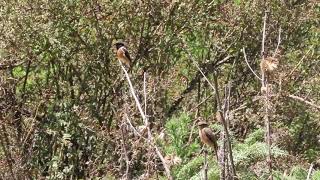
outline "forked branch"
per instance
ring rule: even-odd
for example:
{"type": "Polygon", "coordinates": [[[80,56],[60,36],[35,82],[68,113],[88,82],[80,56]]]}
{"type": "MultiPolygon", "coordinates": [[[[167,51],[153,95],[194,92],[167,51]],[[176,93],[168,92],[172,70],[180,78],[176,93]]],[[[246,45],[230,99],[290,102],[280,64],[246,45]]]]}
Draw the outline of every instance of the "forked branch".
{"type": "Polygon", "coordinates": [[[166,175],[169,180],[171,180],[173,179],[171,175],[170,170],[167,165],[166,162],[159,149],[155,144],[150,130],[148,120],[137,97],[131,81],[129,76],[125,68],[122,64],[120,60],[119,59],[119,63],[122,69],[125,74],[127,80],[130,88],[130,91],[132,95],[135,100],[137,106],[141,116],[143,119],[144,123],[147,128],[148,132],[148,140],[150,144],[155,150],[163,165],[165,170],[166,175]]]}

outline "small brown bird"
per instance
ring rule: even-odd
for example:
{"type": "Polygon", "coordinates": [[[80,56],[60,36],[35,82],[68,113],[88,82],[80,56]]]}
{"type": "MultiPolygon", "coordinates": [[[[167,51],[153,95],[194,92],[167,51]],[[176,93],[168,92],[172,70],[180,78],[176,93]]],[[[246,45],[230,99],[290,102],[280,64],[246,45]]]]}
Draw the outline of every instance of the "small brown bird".
{"type": "Polygon", "coordinates": [[[212,130],[208,127],[208,123],[204,121],[200,121],[199,123],[198,121],[199,131],[199,135],[202,142],[207,145],[213,148],[215,154],[217,159],[218,159],[218,155],[217,153],[218,147],[216,138],[212,130]]]}
{"type": "Polygon", "coordinates": [[[264,59],[263,59],[260,64],[261,69],[262,73],[269,74],[270,74],[276,69],[277,69],[279,62],[279,60],[277,58],[273,57],[268,57],[264,59]]]}
{"type": "Polygon", "coordinates": [[[131,59],[128,51],[125,46],[122,42],[119,42],[115,44],[117,51],[117,58],[124,64],[129,68],[130,68],[131,64],[131,59]]]}
{"type": "Polygon", "coordinates": [[[282,54],[283,54],[283,50],[280,48],[274,52],[273,56],[270,56],[265,58],[261,60],[260,65],[262,76],[263,79],[269,80],[274,76],[275,72],[279,65],[279,61],[282,54]]]}

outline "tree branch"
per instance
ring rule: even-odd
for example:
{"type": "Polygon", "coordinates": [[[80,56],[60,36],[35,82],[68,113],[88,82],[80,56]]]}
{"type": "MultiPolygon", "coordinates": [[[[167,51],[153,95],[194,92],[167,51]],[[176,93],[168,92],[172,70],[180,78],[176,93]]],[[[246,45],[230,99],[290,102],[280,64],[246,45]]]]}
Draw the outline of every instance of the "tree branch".
{"type": "Polygon", "coordinates": [[[143,119],[144,123],[146,126],[148,130],[148,141],[150,141],[150,145],[153,146],[156,151],[157,154],[160,159],[161,160],[165,170],[166,175],[169,180],[171,180],[173,179],[171,175],[170,170],[166,164],[166,162],[164,158],[159,150],[159,149],[155,144],[153,140],[153,139],[149,126],[148,120],[145,114],[137,97],[134,89],[129,76],[125,68],[122,64],[120,60],[119,59],[119,63],[121,67],[124,72],[127,79],[128,83],[130,87],[130,91],[132,95],[135,100],[137,106],[141,116],[143,119]]]}
{"type": "Polygon", "coordinates": [[[251,67],[249,63],[248,62],[245,51],[245,50],[244,46],[243,49],[242,49],[246,63],[247,64],[249,68],[256,77],[261,81],[263,79],[259,77],[254,71],[251,67]]]}
{"type": "Polygon", "coordinates": [[[292,99],[297,100],[306,104],[310,105],[310,106],[315,108],[320,111],[320,105],[318,105],[309,101],[306,100],[300,97],[293,95],[288,95],[287,97],[291,98],[292,99]]]}

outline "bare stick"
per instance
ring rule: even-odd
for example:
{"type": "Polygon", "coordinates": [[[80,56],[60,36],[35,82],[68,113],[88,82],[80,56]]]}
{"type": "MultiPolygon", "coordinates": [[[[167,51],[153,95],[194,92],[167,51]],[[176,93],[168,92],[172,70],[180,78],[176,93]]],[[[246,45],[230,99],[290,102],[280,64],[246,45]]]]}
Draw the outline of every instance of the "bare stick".
{"type": "Polygon", "coordinates": [[[210,95],[203,100],[190,110],[188,111],[191,112],[197,109],[200,105],[204,103],[210,98],[214,95],[212,94],[210,95]]]}
{"type": "Polygon", "coordinates": [[[204,179],[207,180],[208,180],[208,167],[207,156],[207,152],[208,151],[204,150],[204,179]]]}
{"type": "MultiPolygon", "coordinates": [[[[229,156],[226,156],[224,155],[229,153],[228,149],[226,145],[226,135],[225,131],[223,131],[222,135],[223,144],[222,148],[224,152],[223,157],[220,159],[224,161],[223,164],[225,165],[224,168],[224,172],[226,175],[225,177],[227,180],[230,179],[230,171],[229,162],[231,162],[227,159],[229,159],[229,156]]],[[[222,114],[223,113],[226,124],[229,129],[229,125],[227,121],[226,112],[226,99],[224,99],[223,102],[221,109],[222,114]]],[[[218,121],[222,122],[222,121],[220,116],[220,112],[216,112],[216,117],[218,120],[218,121]],[[219,115],[217,115],[218,113],[219,115]]],[[[224,87],[224,97],[226,97],[226,87],[224,87]]]]}
{"type": "MultiPolygon", "coordinates": [[[[144,100],[144,112],[146,116],[147,119],[147,100],[146,85],[146,72],[144,72],[143,76],[144,80],[143,78],[143,84],[144,100]]],[[[151,149],[152,148],[148,147],[148,153],[147,168],[148,169],[147,172],[147,178],[149,178],[150,174],[150,160],[151,156],[150,155],[151,149]]],[[[145,121],[145,129],[146,127],[148,131],[148,142],[152,141],[150,140],[149,129],[149,125],[148,123],[147,125],[145,121]]]]}
{"type": "MultiPolygon", "coordinates": [[[[262,87],[266,87],[265,100],[264,104],[265,112],[264,118],[265,122],[266,132],[266,140],[268,147],[268,151],[267,160],[269,172],[269,178],[267,178],[271,180],[273,179],[272,174],[272,164],[271,145],[271,129],[269,117],[269,94],[269,90],[267,84],[267,80],[265,76],[264,72],[260,72],[262,73],[262,77],[261,81],[262,87]]],[[[265,56],[265,48],[264,43],[265,45],[266,28],[267,14],[268,14],[267,10],[265,10],[265,14],[263,18],[264,23],[263,24],[263,28],[262,47],[261,52],[262,60],[264,60],[265,56]]]]}
{"type": "Polygon", "coordinates": [[[226,121],[225,122],[224,114],[222,112],[221,106],[220,102],[221,103],[219,94],[218,87],[217,75],[215,73],[214,78],[214,84],[216,91],[217,110],[217,113],[221,114],[218,116],[222,119],[220,119],[223,125],[226,138],[226,141],[228,153],[230,161],[231,167],[231,171],[232,179],[235,179],[236,177],[236,173],[233,159],[232,148],[230,140],[230,137],[226,121]]]}
{"type": "Polygon", "coordinates": [[[119,61],[120,65],[122,68],[124,72],[128,82],[130,89],[132,95],[135,100],[136,104],[141,115],[144,121],[145,123],[146,121],[146,117],[144,113],[140,103],[135,93],[135,91],[132,84],[129,76],[125,68],[122,64],[120,60],[119,61]]]}
{"type": "Polygon", "coordinates": [[[130,173],[129,175],[130,167],[130,161],[128,155],[127,149],[126,147],[124,135],[124,131],[123,129],[125,124],[122,124],[121,126],[121,130],[122,146],[124,153],[126,164],[126,173],[125,175],[127,180],[130,179],[130,173]]]}
{"type": "MultiPolygon", "coordinates": [[[[151,135],[152,137],[151,131],[149,125],[147,111],[147,97],[146,84],[147,74],[148,73],[144,72],[143,90],[144,94],[144,108],[146,109],[144,109],[146,117],[146,120],[145,125],[148,131],[148,142],[151,142],[151,135]]],[[[147,167],[148,171],[147,174],[148,174],[147,178],[149,178],[150,174],[150,170],[151,150],[152,150],[149,146],[148,151],[148,160],[147,164],[148,168],[147,167]]]]}
{"type": "MultiPolygon", "coordinates": [[[[231,88],[231,82],[230,79],[226,87],[226,91],[225,94],[226,94],[224,102],[225,102],[224,107],[224,115],[226,123],[228,128],[230,127],[230,118],[229,120],[230,114],[230,104],[231,88]]],[[[231,157],[233,156],[228,156],[228,157],[227,161],[228,160],[233,163],[231,157]]],[[[229,169],[228,170],[229,172],[229,169]]]]}
{"type": "MultiPolygon", "coordinates": [[[[202,75],[203,77],[208,83],[213,90],[214,91],[215,91],[215,87],[213,85],[208,79],[197,63],[193,58],[190,53],[188,54],[190,59],[192,60],[194,64],[202,75]]],[[[221,61],[222,62],[223,62],[230,58],[232,56],[228,56],[221,61]]]]}
{"type": "Polygon", "coordinates": [[[243,51],[244,57],[247,64],[249,68],[256,77],[260,80],[262,80],[254,71],[251,67],[249,63],[248,62],[245,51],[245,50],[244,46],[242,50],[243,51]]]}
{"type": "Polygon", "coordinates": [[[144,99],[145,113],[145,117],[144,124],[147,129],[148,133],[148,141],[151,142],[152,138],[151,130],[150,130],[147,114],[146,115],[147,111],[147,100],[146,85],[146,72],[144,72],[144,79],[143,83],[144,99]]]}
{"type": "Polygon", "coordinates": [[[120,65],[122,68],[122,69],[124,72],[127,79],[128,83],[129,84],[131,93],[135,100],[136,104],[143,119],[145,125],[147,125],[148,131],[148,141],[150,141],[150,143],[154,148],[155,149],[158,156],[162,162],[163,165],[165,170],[166,175],[169,180],[171,180],[173,179],[171,175],[170,170],[167,165],[165,160],[158,148],[153,141],[153,140],[148,123],[148,120],[141,107],[141,105],[135,93],[135,91],[132,84],[129,76],[125,68],[122,64],[120,60],[119,61],[120,65]]]}
{"type": "Polygon", "coordinates": [[[220,180],[224,180],[225,179],[226,165],[225,160],[226,160],[225,156],[226,152],[226,147],[225,149],[226,144],[225,137],[225,133],[223,130],[221,134],[220,132],[220,137],[222,142],[222,146],[219,151],[218,160],[220,157],[219,163],[221,168],[220,173],[220,180]]]}
{"type": "Polygon", "coordinates": [[[298,67],[309,53],[311,49],[311,47],[306,53],[297,64],[291,71],[288,76],[291,76],[292,74],[298,67]]]}
{"type": "Polygon", "coordinates": [[[194,64],[200,72],[204,78],[208,83],[215,92],[215,89],[211,82],[209,81],[201,69],[195,61],[194,62],[193,60],[194,64]]]}
{"type": "Polygon", "coordinates": [[[281,26],[279,29],[278,37],[278,41],[276,49],[273,54],[273,57],[275,57],[278,51],[281,41],[281,26]]]}
{"type": "MultiPolygon", "coordinates": [[[[262,41],[261,56],[262,60],[264,60],[265,56],[265,46],[264,48],[265,41],[265,37],[266,25],[267,17],[267,13],[265,10],[265,14],[263,18],[263,30],[262,41]]],[[[266,87],[265,80],[265,74],[262,70],[261,74],[262,74],[261,82],[262,80],[262,87],[266,87]]]]}
{"type": "Polygon", "coordinates": [[[266,34],[265,35],[266,29],[267,14],[269,12],[265,11],[265,14],[263,20],[264,24],[263,22],[263,29],[262,44],[261,55],[264,60],[265,54],[265,44],[264,46],[265,42],[265,38],[266,34]]]}
{"type": "Polygon", "coordinates": [[[320,105],[315,104],[300,97],[293,95],[288,95],[288,97],[289,97],[296,100],[300,101],[313,107],[317,109],[318,110],[320,110],[320,105]]]}
{"type": "MultiPolygon", "coordinates": [[[[224,132],[226,135],[226,139],[228,147],[230,159],[231,165],[232,166],[231,169],[233,178],[237,177],[236,176],[235,167],[234,167],[232,151],[231,147],[231,143],[230,140],[227,126],[224,120],[224,118],[221,119],[223,119],[222,121],[224,128],[224,132]]],[[[218,96],[217,85],[216,78],[214,84],[216,85],[214,85],[210,82],[206,76],[202,71],[196,62],[193,58],[189,52],[189,58],[193,61],[195,65],[198,69],[204,78],[208,83],[213,90],[215,93],[216,91],[216,96],[219,100],[220,101],[216,104],[219,104],[219,106],[218,110],[221,110],[220,100],[218,96]]],[[[227,56],[223,61],[230,58],[230,56],[227,56]]],[[[220,177],[223,178],[224,180],[224,177],[220,177]]],[[[215,78],[217,77],[215,76],[214,76],[215,78]]],[[[224,169],[224,167],[221,168],[224,169]]],[[[223,171],[222,169],[221,171],[223,171]]]]}
{"type": "Polygon", "coordinates": [[[135,134],[142,138],[146,140],[140,133],[132,124],[127,114],[125,114],[127,122],[133,130],[135,134]]]}
{"type": "Polygon", "coordinates": [[[313,168],[313,163],[311,163],[308,171],[307,180],[310,180],[310,178],[313,168]]]}
{"type": "Polygon", "coordinates": [[[144,108],[145,112],[146,117],[147,115],[147,100],[146,85],[146,77],[147,75],[145,71],[144,74],[144,84],[143,88],[144,94],[144,106],[145,110],[144,108]]]}

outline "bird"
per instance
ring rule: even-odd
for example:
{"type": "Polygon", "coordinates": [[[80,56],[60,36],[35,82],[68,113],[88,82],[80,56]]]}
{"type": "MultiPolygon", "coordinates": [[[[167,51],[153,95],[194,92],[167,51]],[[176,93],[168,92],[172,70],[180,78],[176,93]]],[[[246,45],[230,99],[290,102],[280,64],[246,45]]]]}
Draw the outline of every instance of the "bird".
{"type": "Polygon", "coordinates": [[[199,132],[200,140],[205,144],[213,148],[215,154],[218,161],[218,155],[217,153],[218,147],[216,138],[212,130],[208,127],[208,123],[204,121],[200,121],[198,122],[199,132]]]}
{"type": "Polygon", "coordinates": [[[117,50],[116,54],[118,59],[129,68],[130,68],[131,64],[131,58],[129,53],[127,49],[124,44],[125,43],[119,42],[115,43],[115,45],[117,50]]]}
{"type": "Polygon", "coordinates": [[[268,57],[266,58],[261,60],[260,66],[261,68],[262,73],[269,75],[273,73],[278,67],[279,63],[279,59],[274,57],[268,57]]]}
{"type": "Polygon", "coordinates": [[[274,75],[277,68],[278,68],[280,59],[282,54],[283,54],[283,50],[280,48],[276,50],[275,51],[273,55],[274,56],[270,56],[262,59],[260,63],[260,66],[262,75],[262,79],[267,80],[269,81],[274,75]]]}

